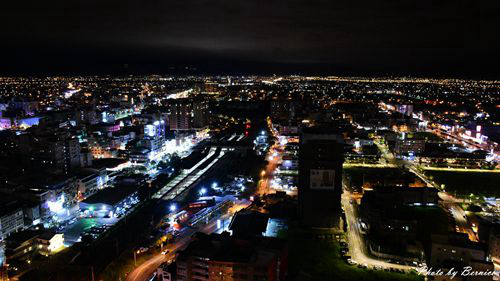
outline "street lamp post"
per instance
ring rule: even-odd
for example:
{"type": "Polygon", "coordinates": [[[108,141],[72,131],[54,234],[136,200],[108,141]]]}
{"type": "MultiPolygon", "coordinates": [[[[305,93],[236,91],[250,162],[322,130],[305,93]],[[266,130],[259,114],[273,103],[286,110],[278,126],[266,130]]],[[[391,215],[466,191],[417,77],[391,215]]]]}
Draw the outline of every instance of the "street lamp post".
{"type": "Polygon", "coordinates": [[[202,196],[206,194],[207,190],[205,187],[202,187],[199,192],[200,196],[202,196]]]}

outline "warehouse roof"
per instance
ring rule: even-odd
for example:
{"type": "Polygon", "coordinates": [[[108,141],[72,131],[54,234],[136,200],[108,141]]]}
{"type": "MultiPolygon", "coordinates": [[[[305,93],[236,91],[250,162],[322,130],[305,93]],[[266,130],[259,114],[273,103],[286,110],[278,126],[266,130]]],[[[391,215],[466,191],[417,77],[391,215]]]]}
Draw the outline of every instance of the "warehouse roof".
{"type": "Polygon", "coordinates": [[[103,204],[114,205],[118,203],[129,196],[133,193],[139,189],[135,186],[118,186],[116,187],[111,187],[103,189],[99,191],[93,195],[82,201],[82,203],[91,204],[96,204],[101,203],[103,204]]]}

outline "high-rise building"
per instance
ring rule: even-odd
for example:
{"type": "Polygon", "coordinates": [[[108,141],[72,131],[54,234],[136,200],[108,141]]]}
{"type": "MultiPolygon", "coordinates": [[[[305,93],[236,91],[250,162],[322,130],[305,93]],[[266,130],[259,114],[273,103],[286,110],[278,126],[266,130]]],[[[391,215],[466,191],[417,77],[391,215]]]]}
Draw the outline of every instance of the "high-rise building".
{"type": "Polygon", "coordinates": [[[175,131],[184,130],[188,130],[192,129],[192,104],[189,100],[185,99],[177,99],[171,104],[170,111],[170,119],[169,117],[170,125],[170,129],[175,131]]]}
{"type": "Polygon", "coordinates": [[[420,153],[424,151],[425,149],[426,140],[422,138],[414,137],[413,137],[409,134],[403,133],[398,137],[395,142],[394,152],[398,155],[412,154],[412,155],[420,153]]]}
{"type": "Polygon", "coordinates": [[[52,133],[48,130],[46,133],[40,134],[24,134],[20,135],[19,144],[19,150],[21,155],[29,160],[32,164],[44,169],[61,169],[66,175],[73,169],[81,167],[81,149],[80,144],[77,138],[71,138],[67,132],[58,132],[52,133]]]}
{"type": "Polygon", "coordinates": [[[81,166],[81,148],[78,139],[74,138],[68,138],[70,139],[65,139],[63,144],[64,146],[64,157],[65,171],[74,169],[75,168],[80,168],[81,166]]]}
{"type": "Polygon", "coordinates": [[[298,189],[299,203],[299,215],[303,224],[310,227],[329,228],[340,226],[341,206],[342,180],[343,148],[343,139],[341,135],[331,130],[323,128],[304,128],[300,139],[299,162],[299,185],[298,189]]]}
{"type": "Polygon", "coordinates": [[[165,122],[164,120],[157,120],[153,122],[144,126],[144,138],[143,140],[144,146],[152,152],[155,153],[159,152],[163,145],[164,144],[166,135],[165,122]]]}
{"type": "Polygon", "coordinates": [[[17,232],[25,227],[24,220],[24,215],[22,205],[17,201],[13,200],[9,200],[3,201],[3,199],[0,203],[2,207],[0,213],[0,240],[4,239],[11,234],[17,232]]]}
{"type": "Polygon", "coordinates": [[[207,126],[208,124],[208,102],[204,100],[196,100],[194,101],[193,102],[193,128],[196,129],[201,129],[207,126]]]}

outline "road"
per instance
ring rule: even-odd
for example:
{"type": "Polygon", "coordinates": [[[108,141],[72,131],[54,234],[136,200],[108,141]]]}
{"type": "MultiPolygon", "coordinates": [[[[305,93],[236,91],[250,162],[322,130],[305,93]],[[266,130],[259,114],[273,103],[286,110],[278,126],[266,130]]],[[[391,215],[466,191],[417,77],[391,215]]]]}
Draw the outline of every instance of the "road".
{"type": "Polygon", "coordinates": [[[442,200],[446,202],[459,203],[464,203],[468,201],[468,200],[463,199],[459,198],[453,196],[448,193],[444,192],[439,192],[438,195],[440,198],[442,200]]]}
{"type": "MultiPolygon", "coordinates": [[[[471,241],[478,241],[477,234],[473,230],[471,225],[467,218],[465,211],[456,203],[464,201],[452,196],[444,192],[439,192],[439,196],[443,201],[443,205],[450,213],[453,217],[456,223],[457,227],[456,232],[466,233],[471,241]]],[[[438,184],[427,177],[424,173],[420,172],[418,165],[410,161],[395,158],[386,148],[379,143],[375,142],[388,162],[403,166],[407,168],[425,182],[428,186],[433,187],[439,190],[442,188],[438,184]]]]}
{"type": "MultiPolygon", "coordinates": [[[[428,127],[427,132],[431,132],[448,141],[459,145],[465,146],[468,148],[473,150],[480,149],[487,151],[489,151],[495,146],[492,146],[489,142],[480,144],[476,143],[473,141],[465,139],[459,135],[455,134],[451,134],[443,132],[441,130],[428,127]]],[[[499,157],[498,153],[494,153],[497,158],[499,157]]]]}
{"type": "MultiPolygon", "coordinates": [[[[150,277],[162,263],[169,261],[174,259],[177,251],[182,249],[188,245],[191,240],[192,235],[197,232],[197,229],[189,228],[181,234],[182,238],[178,239],[175,243],[171,244],[164,248],[164,250],[168,250],[170,252],[166,255],[158,254],[148,260],[137,267],[127,276],[126,281],[148,281],[150,277]]],[[[214,232],[217,228],[217,224],[212,221],[207,226],[203,228],[202,232],[209,233],[214,232]]]]}
{"type": "MultiPolygon", "coordinates": [[[[459,199],[455,198],[448,194],[444,192],[439,192],[439,196],[443,201],[443,205],[450,213],[453,217],[456,223],[457,227],[456,232],[466,233],[471,241],[478,241],[478,238],[466,216],[465,211],[456,203],[463,201],[459,199]]],[[[428,178],[425,174],[421,172],[417,165],[412,162],[401,159],[397,159],[384,147],[377,142],[375,142],[383,152],[383,156],[387,159],[388,162],[393,163],[400,165],[403,165],[412,172],[425,182],[428,186],[433,187],[440,190],[441,188],[437,183],[428,178]]]]}
{"type": "Polygon", "coordinates": [[[448,201],[444,201],[443,206],[447,208],[452,215],[456,223],[456,227],[457,227],[456,231],[458,232],[467,234],[469,238],[469,240],[473,241],[478,242],[479,240],[476,234],[473,230],[467,217],[465,212],[457,203],[448,201]]]}
{"type": "Polygon", "coordinates": [[[129,274],[126,279],[128,281],[147,281],[149,277],[163,262],[167,261],[167,259],[166,255],[160,254],[158,254],[152,258],[142,264],[129,274]]]}
{"type": "Polygon", "coordinates": [[[410,162],[408,162],[407,166],[411,172],[412,172],[416,175],[427,184],[428,187],[433,187],[439,190],[441,189],[441,186],[440,186],[435,182],[431,180],[423,173],[418,169],[418,166],[410,162]]]}
{"type": "MultiPolygon", "coordinates": [[[[350,192],[348,188],[344,186],[344,192],[342,196],[342,204],[346,215],[346,219],[348,223],[348,230],[347,234],[350,254],[352,260],[369,268],[373,268],[394,269],[408,271],[416,268],[412,266],[395,264],[371,257],[368,253],[368,251],[358,218],[357,213],[356,199],[359,199],[350,192]]],[[[409,162],[402,159],[398,159],[383,145],[376,140],[375,143],[381,152],[382,156],[385,161],[384,166],[390,166],[397,167],[401,169],[408,169],[412,170],[412,163],[409,162]]]]}
{"type": "Polygon", "coordinates": [[[152,258],[140,265],[126,277],[126,281],[148,281],[149,278],[162,263],[175,259],[176,252],[185,248],[191,241],[193,235],[197,232],[202,232],[208,234],[216,232],[221,232],[227,229],[231,220],[232,215],[238,211],[249,206],[251,202],[247,201],[238,201],[230,210],[229,212],[219,217],[214,218],[200,228],[186,228],[178,235],[183,237],[178,239],[174,244],[170,244],[163,249],[169,251],[168,255],[158,254],[152,258]],[[218,226],[218,220],[222,221],[221,229],[218,226]]]}
{"type": "Polygon", "coordinates": [[[349,191],[344,191],[342,198],[342,204],[345,212],[348,225],[348,237],[349,251],[351,255],[351,259],[359,264],[367,266],[369,268],[373,268],[380,267],[384,269],[394,269],[408,271],[415,268],[414,267],[405,265],[394,264],[386,262],[385,261],[372,258],[366,254],[367,250],[364,238],[361,232],[360,226],[358,222],[357,213],[355,207],[351,201],[352,195],[349,191]]]}
{"type": "Polygon", "coordinates": [[[258,187],[256,193],[257,194],[262,196],[263,195],[270,193],[271,189],[270,183],[274,175],[275,170],[278,165],[280,158],[279,153],[278,156],[273,156],[273,153],[277,151],[277,149],[281,146],[274,144],[269,150],[266,156],[268,163],[265,168],[264,172],[266,173],[262,174],[261,173],[261,178],[258,183],[258,187]]]}
{"type": "Polygon", "coordinates": [[[419,177],[422,180],[430,187],[440,188],[436,183],[432,181],[424,174],[420,172],[417,165],[410,161],[405,160],[396,158],[393,153],[390,152],[387,147],[383,145],[377,141],[373,142],[375,143],[381,152],[384,159],[391,165],[393,165],[401,169],[409,170],[419,177]]]}
{"type": "Polygon", "coordinates": [[[150,277],[162,263],[169,261],[174,259],[177,251],[187,246],[191,240],[191,236],[197,231],[194,229],[188,229],[182,233],[182,238],[177,240],[176,242],[165,247],[164,247],[163,251],[168,250],[168,254],[165,255],[160,253],[140,265],[130,273],[127,276],[126,281],[148,281],[150,277]]]}
{"type": "MultiPolygon", "coordinates": [[[[480,144],[473,141],[469,139],[467,139],[462,136],[456,131],[454,133],[450,133],[442,131],[438,128],[442,126],[442,124],[428,120],[424,120],[417,118],[421,121],[427,121],[428,123],[426,130],[427,132],[431,132],[448,141],[457,144],[462,145],[470,149],[481,149],[487,151],[494,150],[494,158],[498,163],[500,160],[500,153],[497,149],[498,149],[494,143],[488,140],[480,144]]],[[[384,108],[384,105],[380,108],[387,110],[394,110],[392,109],[384,108]]],[[[418,115],[415,112],[413,115],[414,116],[418,115]]]]}
{"type": "Polygon", "coordinates": [[[386,161],[386,163],[394,165],[398,165],[400,164],[394,156],[385,145],[383,145],[377,140],[375,140],[374,143],[377,147],[381,153],[383,157],[386,161]]]}

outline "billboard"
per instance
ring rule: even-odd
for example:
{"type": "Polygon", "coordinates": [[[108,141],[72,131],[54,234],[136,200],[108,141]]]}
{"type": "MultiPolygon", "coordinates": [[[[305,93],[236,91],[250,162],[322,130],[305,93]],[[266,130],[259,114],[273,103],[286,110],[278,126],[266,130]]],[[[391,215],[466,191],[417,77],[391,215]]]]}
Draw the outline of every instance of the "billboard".
{"type": "Polygon", "coordinates": [[[331,169],[311,169],[310,172],[310,188],[312,189],[329,190],[333,190],[335,185],[334,186],[335,180],[335,170],[331,169]]]}

